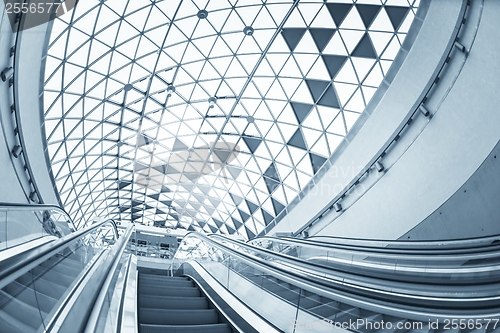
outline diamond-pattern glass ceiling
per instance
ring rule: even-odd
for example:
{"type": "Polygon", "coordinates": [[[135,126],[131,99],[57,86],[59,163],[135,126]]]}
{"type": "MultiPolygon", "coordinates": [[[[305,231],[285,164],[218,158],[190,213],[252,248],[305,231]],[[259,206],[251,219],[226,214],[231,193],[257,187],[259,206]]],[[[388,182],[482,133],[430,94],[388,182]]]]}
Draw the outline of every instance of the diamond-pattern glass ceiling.
{"type": "Polygon", "coordinates": [[[309,1],[205,0],[128,1],[124,0],[81,0],[73,12],[55,20],[46,59],[44,92],[45,128],[53,174],[63,205],[79,225],[86,223],[95,216],[103,216],[163,227],[180,228],[205,232],[236,233],[251,238],[261,231],[297,196],[336,148],[353,125],[378,87],[396,55],[414,17],[418,0],[309,1]]]}

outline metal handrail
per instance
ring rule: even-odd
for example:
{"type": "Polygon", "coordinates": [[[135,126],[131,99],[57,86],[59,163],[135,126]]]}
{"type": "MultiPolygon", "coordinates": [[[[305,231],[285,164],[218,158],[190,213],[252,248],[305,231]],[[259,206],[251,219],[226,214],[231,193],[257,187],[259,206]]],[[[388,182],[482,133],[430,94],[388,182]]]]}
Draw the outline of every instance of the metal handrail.
{"type": "Polygon", "coordinates": [[[51,204],[32,204],[12,203],[8,203],[0,202],[0,210],[8,210],[13,209],[20,211],[32,211],[37,209],[37,208],[49,210],[56,210],[58,211],[67,217],[68,221],[71,222],[72,226],[73,226],[73,230],[77,230],[77,229],[73,221],[69,215],[64,209],[59,206],[51,204]]]}
{"type": "MultiPolygon", "coordinates": [[[[248,244],[244,244],[249,250],[287,262],[291,261],[296,265],[301,265],[307,269],[314,269],[321,275],[329,275],[332,269],[341,277],[354,281],[360,277],[365,277],[369,282],[376,278],[397,283],[401,282],[406,283],[411,276],[411,283],[436,284],[443,283],[448,285],[440,288],[455,290],[450,285],[472,286],[487,283],[497,282],[500,272],[498,265],[500,261],[500,244],[496,244],[473,253],[456,253],[452,251],[429,250],[425,255],[412,251],[386,252],[361,249],[336,249],[330,255],[320,254],[307,258],[303,258],[248,244]],[[489,265],[483,265],[484,260],[489,261],[489,265]],[[451,265],[447,265],[450,261],[451,265]]],[[[214,234],[209,237],[238,246],[242,246],[242,242],[214,234]]],[[[390,285],[390,289],[396,289],[399,285],[390,285]]],[[[380,289],[388,288],[380,283],[380,289]]]]}
{"type": "Polygon", "coordinates": [[[500,247],[500,234],[491,236],[471,238],[460,240],[420,241],[402,241],[361,239],[321,236],[304,239],[289,237],[274,237],[266,236],[257,238],[247,241],[247,244],[253,245],[256,241],[268,241],[293,245],[304,245],[310,247],[315,247],[325,249],[336,249],[353,251],[358,252],[370,252],[383,253],[431,255],[434,256],[438,253],[441,254],[462,254],[484,252],[486,248],[491,248],[495,249],[500,247]],[[326,238],[326,241],[316,239],[326,238]]]}
{"type": "Polygon", "coordinates": [[[68,247],[77,241],[83,236],[106,224],[110,224],[112,226],[116,240],[118,237],[118,231],[115,221],[111,219],[105,220],[74,232],[56,240],[38,247],[13,256],[0,262],[0,289],[45,260],[59,252],[59,251],[68,247]]]}
{"type": "Polygon", "coordinates": [[[100,313],[104,305],[105,298],[107,297],[109,287],[111,284],[115,272],[128,243],[130,237],[134,231],[135,227],[131,224],[123,236],[119,247],[114,255],[113,261],[108,270],[107,273],[99,283],[99,288],[96,289],[99,291],[91,313],[87,322],[84,332],[87,333],[91,333],[96,331],[100,313]]]}

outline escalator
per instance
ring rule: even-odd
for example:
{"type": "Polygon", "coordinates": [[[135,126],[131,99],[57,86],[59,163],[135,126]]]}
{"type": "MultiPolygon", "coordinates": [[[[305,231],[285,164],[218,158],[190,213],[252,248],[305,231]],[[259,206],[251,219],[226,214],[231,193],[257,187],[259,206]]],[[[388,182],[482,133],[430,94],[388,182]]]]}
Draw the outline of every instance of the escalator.
{"type": "Polygon", "coordinates": [[[47,318],[49,313],[52,311],[81,271],[82,265],[80,260],[72,253],[68,256],[57,255],[48,259],[6,286],[0,292],[0,330],[16,333],[23,333],[36,332],[42,325],[42,318],[47,318]]]}
{"type": "Polygon", "coordinates": [[[231,333],[232,331],[228,324],[221,320],[220,315],[213,307],[194,282],[190,279],[186,277],[177,277],[167,276],[160,271],[155,274],[139,272],[138,283],[138,315],[140,327],[138,333],[183,332],[226,333],[231,333]]]}
{"type": "Polygon", "coordinates": [[[6,245],[0,252],[0,333],[58,332],[78,332],[85,328],[86,322],[91,315],[100,287],[106,279],[113,264],[122,253],[132,229],[128,229],[120,240],[116,224],[111,220],[104,220],[79,230],[75,228],[67,214],[58,207],[45,205],[2,205],[0,209],[5,213],[0,225],[3,231],[1,243],[6,245]]]}
{"type": "MultiPolygon", "coordinates": [[[[295,323],[316,321],[345,326],[347,331],[362,332],[410,332],[419,327],[440,331],[450,327],[452,318],[459,323],[467,322],[470,326],[457,330],[463,332],[471,332],[482,327],[481,332],[500,332],[500,325],[494,325],[500,320],[500,284],[498,278],[500,271],[500,251],[497,240],[481,239],[466,242],[423,244],[402,244],[399,248],[370,246],[360,247],[334,249],[314,244],[315,249],[305,251],[305,243],[300,240],[294,244],[294,240],[272,240],[280,245],[270,249],[253,246],[218,235],[205,236],[193,233],[186,236],[174,259],[182,258],[181,262],[195,258],[220,280],[225,282],[225,286],[247,302],[252,303],[253,292],[248,296],[231,286],[245,284],[247,289],[262,290],[292,307],[284,315],[295,323]],[[326,261],[308,260],[309,253],[322,255],[326,261]],[[348,324],[360,322],[364,327],[352,329],[348,324]],[[470,258],[489,258],[482,260],[470,264],[470,258]],[[285,242],[286,252],[277,251],[285,242]],[[189,255],[183,256],[184,247],[189,255]],[[252,282],[252,286],[242,280],[252,282]],[[397,327],[406,328],[397,331],[397,327]],[[387,330],[387,325],[394,330],[387,330]]],[[[270,315],[265,318],[272,322],[276,318],[270,315]]],[[[269,310],[262,306],[261,312],[265,314],[269,310]]],[[[298,332],[296,327],[284,331],[298,332]]]]}
{"type": "Polygon", "coordinates": [[[368,244],[322,244],[300,240],[270,240],[275,244],[267,248],[254,246],[216,235],[209,236],[193,233],[185,236],[173,261],[165,260],[165,268],[149,269],[138,266],[136,257],[127,249],[135,226],[124,227],[120,236],[114,221],[99,222],[80,230],[73,230],[65,219],[59,220],[39,207],[21,208],[25,220],[30,209],[34,212],[26,235],[15,234],[15,238],[5,234],[5,248],[0,251],[0,333],[41,332],[80,332],[84,333],[121,332],[157,333],[164,332],[252,333],[257,332],[309,332],[301,323],[319,323],[327,324],[314,332],[327,332],[340,324],[343,331],[358,332],[440,332],[445,330],[447,319],[466,320],[467,326],[454,332],[500,333],[500,327],[493,325],[500,317],[500,249],[498,240],[480,239],[464,242],[438,244],[442,249],[410,244],[375,246],[368,244]],[[361,322],[363,327],[343,327],[344,323],[361,322]],[[432,322],[438,326],[419,328],[418,324],[432,322]],[[481,329],[478,325],[488,322],[492,325],[481,329]]]}
{"type": "MultiPolygon", "coordinates": [[[[215,294],[207,295],[207,291],[192,278],[167,276],[167,270],[144,269],[137,266],[137,259],[130,251],[130,239],[136,227],[131,225],[118,229],[113,220],[104,220],[76,231],[66,213],[55,206],[35,205],[1,205],[5,218],[0,220],[0,229],[4,231],[0,237],[0,333],[69,332],[95,333],[106,332],[182,332],[243,333],[231,319],[226,318],[224,312],[213,300],[215,294]]],[[[256,332],[251,329],[244,332],[256,332]]]]}

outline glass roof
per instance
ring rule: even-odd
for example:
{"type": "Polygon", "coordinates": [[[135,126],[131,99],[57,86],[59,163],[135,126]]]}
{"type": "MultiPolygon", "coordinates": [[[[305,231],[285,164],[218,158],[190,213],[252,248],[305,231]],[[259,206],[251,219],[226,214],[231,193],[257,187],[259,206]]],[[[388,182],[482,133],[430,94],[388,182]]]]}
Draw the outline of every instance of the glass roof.
{"type": "Polygon", "coordinates": [[[64,207],[80,226],[97,215],[162,227],[240,235],[250,239],[263,230],[302,191],[347,134],[380,84],[397,54],[415,15],[419,0],[298,1],[218,0],[133,0],[87,0],[79,2],[74,11],[54,21],[46,58],[43,99],[45,114],[45,129],[53,175],[64,207]]]}

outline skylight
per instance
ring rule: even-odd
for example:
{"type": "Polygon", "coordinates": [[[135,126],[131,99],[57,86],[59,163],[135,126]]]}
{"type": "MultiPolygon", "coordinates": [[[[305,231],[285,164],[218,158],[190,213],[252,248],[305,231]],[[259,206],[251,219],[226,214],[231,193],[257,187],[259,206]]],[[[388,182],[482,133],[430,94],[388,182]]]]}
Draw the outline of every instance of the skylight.
{"type": "Polygon", "coordinates": [[[45,127],[52,170],[62,202],[77,224],[87,223],[96,215],[162,227],[230,234],[236,233],[251,239],[273,221],[304,188],[342,141],[379,86],[397,54],[413,20],[418,2],[413,0],[317,1],[197,0],[187,1],[88,0],[79,2],[74,11],[55,20],[46,57],[44,100],[45,127]]]}

